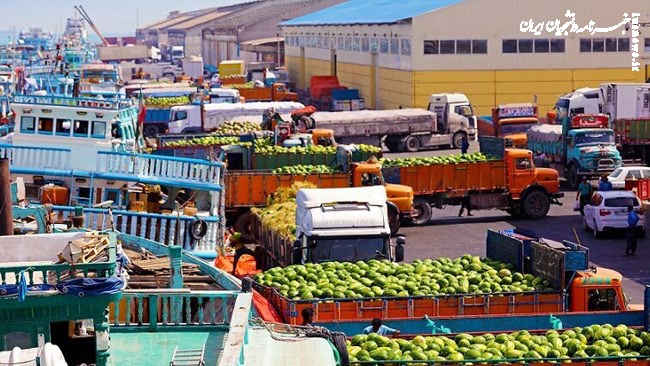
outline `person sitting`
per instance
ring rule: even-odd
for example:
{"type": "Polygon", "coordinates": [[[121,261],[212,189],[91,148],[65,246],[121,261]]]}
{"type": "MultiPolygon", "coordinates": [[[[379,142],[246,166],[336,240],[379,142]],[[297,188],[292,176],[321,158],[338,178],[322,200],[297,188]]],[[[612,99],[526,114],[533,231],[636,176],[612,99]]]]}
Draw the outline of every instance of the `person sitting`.
{"type": "Polygon", "coordinates": [[[382,324],[382,320],[379,318],[374,318],[372,321],[371,326],[364,328],[363,333],[364,334],[376,333],[376,334],[384,336],[388,335],[391,336],[395,336],[400,334],[400,331],[389,327],[382,324]]]}
{"type": "Polygon", "coordinates": [[[302,309],[301,314],[303,319],[302,326],[310,327],[314,327],[313,322],[314,311],[313,308],[306,308],[302,309]]]}

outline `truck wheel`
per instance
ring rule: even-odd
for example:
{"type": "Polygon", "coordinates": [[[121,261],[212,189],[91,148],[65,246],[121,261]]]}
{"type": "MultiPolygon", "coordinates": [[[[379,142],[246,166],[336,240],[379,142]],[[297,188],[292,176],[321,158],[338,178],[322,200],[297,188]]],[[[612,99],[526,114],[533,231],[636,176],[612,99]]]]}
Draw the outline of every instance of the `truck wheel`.
{"type": "Polygon", "coordinates": [[[404,139],[403,146],[404,151],[411,152],[416,152],[419,150],[420,146],[420,142],[418,138],[413,136],[409,136],[404,139]]]}
{"type": "Polygon", "coordinates": [[[143,132],[144,134],[144,136],[152,138],[157,136],[159,133],[158,127],[154,125],[150,125],[145,127],[143,132]]]}
{"type": "Polygon", "coordinates": [[[452,140],[453,142],[453,148],[457,149],[461,148],[463,138],[467,138],[466,134],[462,132],[458,132],[456,133],[455,133],[452,140]]]}
{"type": "Polygon", "coordinates": [[[388,150],[393,153],[397,153],[400,152],[399,146],[397,143],[393,142],[385,142],[385,144],[388,150]]]}
{"type": "Polygon", "coordinates": [[[430,204],[426,200],[422,199],[416,199],[413,204],[414,208],[418,216],[412,219],[412,224],[417,225],[422,225],[426,224],[430,221],[432,213],[432,208],[430,204]]]}
{"type": "Polygon", "coordinates": [[[577,188],[579,184],[579,178],[577,166],[576,164],[572,164],[569,168],[568,178],[567,180],[570,188],[574,189],[578,189],[577,188]]]}
{"type": "Polygon", "coordinates": [[[253,214],[250,212],[245,212],[237,219],[234,226],[236,231],[244,235],[251,236],[252,234],[252,224],[253,214]]]}
{"type": "Polygon", "coordinates": [[[388,217],[389,225],[391,233],[391,236],[396,236],[399,230],[401,224],[400,217],[398,210],[394,207],[389,205],[388,208],[388,217]]]}
{"type": "Polygon", "coordinates": [[[524,198],[523,205],[523,210],[526,216],[532,219],[538,219],[542,218],[546,216],[549,210],[550,206],[550,202],[548,196],[544,193],[539,191],[535,191],[530,193],[524,198]]]}
{"type": "Polygon", "coordinates": [[[516,208],[512,208],[506,209],[506,212],[514,218],[518,219],[523,217],[520,209],[518,207],[516,208]]]}

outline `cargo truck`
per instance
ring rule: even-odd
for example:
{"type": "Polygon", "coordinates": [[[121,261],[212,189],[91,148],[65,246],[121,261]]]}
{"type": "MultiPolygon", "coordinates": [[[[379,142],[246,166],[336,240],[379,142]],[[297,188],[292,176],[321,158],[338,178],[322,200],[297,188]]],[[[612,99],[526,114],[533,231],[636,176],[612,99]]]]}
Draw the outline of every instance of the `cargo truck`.
{"type": "Polygon", "coordinates": [[[384,168],[382,172],[387,182],[405,185],[413,188],[415,213],[413,223],[419,225],[427,223],[431,219],[432,207],[441,208],[447,205],[458,205],[469,203],[471,209],[497,209],[504,210],[512,215],[538,219],[546,216],[551,204],[560,204],[558,199],[564,195],[559,190],[558,173],[551,169],[539,168],[534,167],[532,154],[529,150],[505,148],[505,140],[501,138],[486,138],[480,140],[481,152],[495,159],[482,162],[473,162],[450,164],[422,165],[384,168]]]}
{"type": "Polygon", "coordinates": [[[370,187],[317,189],[299,189],[296,198],[296,240],[293,241],[277,233],[262,223],[261,216],[253,215],[252,231],[255,242],[263,248],[266,260],[263,268],[267,269],[277,266],[287,266],[292,264],[319,263],[330,261],[354,261],[374,259],[386,259],[398,262],[403,261],[405,239],[401,237],[397,238],[395,246],[391,244],[391,235],[387,207],[387,196],[385,186],[370,187]]]}
{"type": "Polygon", "coordinates": [[[434,112],[437,118],[436,138],[445,140],[445,135],[451,139],[451,147],[460,149],[463,138],[469,141],[476,139],[477,118],[474,114],[472,107],[466,95],[459,93],[442,93],[440,94],[431,94],[427,110],[434,112]]]}
{"type": "Polygon", "coordinates": [[[236,89],[245,100],[247,102],[283,101],[298,101],[298,94],[289,91],[284,83],[275,83],[268,87],[254,87],[246,88],[233,85],[223,85],[222,88],[227,88],[236,89]]]}
{"type": "Polygon", "coordinates": [[[539,238],[535,233],[524,230],[516,229],[500,231],[488,230],[486,241],[486,253],[488,258],[511,264],[514,270],[525,276],[541,277],[553,290],[537,290],[520,293],[456,294],[398,297],[346,298],[302,300],[294,300],[284,297],[274,288],[254,283],[254,287],[274,305],[287,324],[298,324],[302,309],[308,307],[314,308],[314,322],[335,329],[341,329],[347,332],[355,325],[357,333],[376,317],[397,325],[401,321],[407,324],[403,328],[415,328],[416,334],[431,333],[431,329],[427,329],[427,322],[421,319],[426,316],[436,320],[436,324],[465,323],[470,322],[483,323],[477,320],[493,317],[525,317],[545,314],[547,323],[550,315],[570,313],[602,312],[613,317],[638,310],[638,306],[629,306],[622,289],[622,275],[614,270],[590,267],[589,249],[569,241],[560,242],[539,238]]]}
{"type": "Polygon", "coordinates": [[[622,160],[614,141],[614,131],[608,128],[608,119],[606,115],[580,115],[564,118],[561,125],[541,125],[531,128],[528,133],[528,149],[545,154],[550,168],[556,169],[560,176],[566,180],[571,188],[576,189],[582,177],[591,178],[610,173],[622,166],[622,160]]]}
{"type": "Polygon", "coordinates": [[[410,187],[394,184],[385,184],[381,170],[381,165],[377,163],[360,162],[356,163],[351,162],[353,153],[349,147],[343,146],[337,147],[337,157],[340,172],[334,173],[299,175],[275,173],[269,170],[264,171],[256,170],[240,170],[244,165],[246,151],[235,145],[222,147],[223,156],[222,160],[227,163],[228,169],[225,175],[225,184],[228,188],[225,192],[225,204],[228,220],[235,223],[235,229],[241,232],[250,233],[252,216],[249,208],[266,206],[268,196],[274,193],[280,187],[289,187],[295,182],[311,182],[319,188],[343,188],[385,185],[388,197],[387,207],[390,226],[393,234],[397,233],[402,221],[410,221],[413,210],[413,191],[410,187]]]}
{"type": "Polygon", "coordinates": [[[249,116],[261,116],[270,108],[274,108],[277,113],[282,114],[287,114],[297,109],[304,108],[303,104],[295,102],[254,102],[252,103],[226,103],[208,104],[177,106],[171,108],[171,112],[169,126],[169,133],[177,134],[180,133],[195,133],[206,132],[217,128],[226,121],[231,121],[238,117],[249,116]]]}
{"type": "Polygon", "coordinates": [[[478,117],[478,133],[479,137],[503,137],[511,142],[507,145],[517,148],[527,148],[527,131],[532,127],[539,124],[538,115],[538,107],[531,103],[519,103],[517,104],[511,104],[501,105],[492,109],[492,116],[486,116],[478,117]]]}
{"type": "Polygon", "coordinates": [[[611,126],[615,134],[615,141],[622,155],[623,159],[641,163],[645,165],[650,164],[650,149],[648,149],[650,138],[650,84],[601,84],[601,92],[603,99],[603,112],[609,116],[611,126]]]}

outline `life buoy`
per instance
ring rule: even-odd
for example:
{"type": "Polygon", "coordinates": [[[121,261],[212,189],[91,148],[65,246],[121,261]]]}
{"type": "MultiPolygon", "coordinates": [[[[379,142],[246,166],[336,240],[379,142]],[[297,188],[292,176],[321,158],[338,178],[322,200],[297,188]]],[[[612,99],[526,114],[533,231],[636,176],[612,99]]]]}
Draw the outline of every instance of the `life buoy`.
{"type": "Polygon", "coordinates": [[[189,234],[191,238],[197,241],[198,241],[204,238],[207,233],[207,228],[208,230],[207,224],[204,220],[198,219],[197,219],[189,224],[189,234]]]}

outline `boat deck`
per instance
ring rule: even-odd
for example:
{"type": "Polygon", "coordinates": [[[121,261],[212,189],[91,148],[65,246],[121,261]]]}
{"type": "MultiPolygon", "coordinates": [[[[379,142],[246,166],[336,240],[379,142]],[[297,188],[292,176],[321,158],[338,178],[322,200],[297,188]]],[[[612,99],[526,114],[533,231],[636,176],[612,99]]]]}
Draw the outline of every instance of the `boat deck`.
{"type": "Polygon", "coordinates": [[[155,333],[143,332],[122,331],[118,328],[112,328],[111,333],[111,354],[109,360],[109,365],[139,365],[143,366],[154,365],[168,365],[172,360],[173,353],[176,347],[180,350],[200,350],[205,344],[205,351],[204,360],[206,365],[216,365],[228,331],[224,330],[185,331],[181,330],[173,331],[160,331],[155,333]]]}

